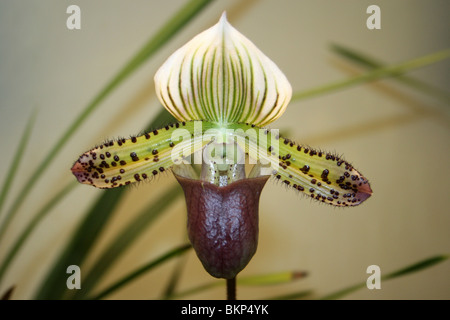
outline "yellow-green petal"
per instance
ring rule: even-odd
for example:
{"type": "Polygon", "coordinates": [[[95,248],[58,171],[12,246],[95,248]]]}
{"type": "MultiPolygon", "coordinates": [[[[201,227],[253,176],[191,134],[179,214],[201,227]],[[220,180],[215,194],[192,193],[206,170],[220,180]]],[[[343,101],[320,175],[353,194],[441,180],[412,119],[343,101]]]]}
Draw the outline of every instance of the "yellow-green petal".
{"type": "Polygon", "coordinates": [[[341,157],[334,154],[298,144],[286,138],[280,137],[277,130],[259,129],[254,126],[242,124],[236,124],[232,127],[239,130],[234,131],[236,141],[249,155],[259,161],[270,165],[268,172],[286,185],[300,191],[313,199],[336,206],[352,206],[359,205],[372,195],[372,190],[368,181],[363,175],[348,162],[341,157]]]}

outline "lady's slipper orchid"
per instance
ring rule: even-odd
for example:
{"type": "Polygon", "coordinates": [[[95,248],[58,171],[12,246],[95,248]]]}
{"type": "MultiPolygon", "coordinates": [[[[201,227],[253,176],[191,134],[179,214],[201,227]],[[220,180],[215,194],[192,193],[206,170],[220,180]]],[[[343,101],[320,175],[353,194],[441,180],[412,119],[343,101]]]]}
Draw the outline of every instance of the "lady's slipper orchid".
{"type": "Polygon", "coordinates": [[[191,242],[206,270],[215,277],[231,279],[247,265],[256,250],[258,235],[258,205],[261,191],[270,175],[314,199],[336,206],[355,206],[367,199],[372,193],[368,180],[351,165],[338,156],[306,147],[278,135],[278,131],[260,128],[271,123],[283,114],[291,97],[291,86],[279,68],[251,42],[229,24],[224,13],[219,22],[214,26],[198,35],[172,55],[155,74],[156,92],[161,103],[179,122],[137,137],[106,142],[81,155],[72,167],[72,171],[80,183],[89,184],[99,188],[115,188],[148,179],[171,168],[185,193],[188,212],[188,232],[191,242]],[[202,164],[199,179],[190,164],[202,164]],[[248,175],[245,171],[245,161],[255,166],[248,175]]]}

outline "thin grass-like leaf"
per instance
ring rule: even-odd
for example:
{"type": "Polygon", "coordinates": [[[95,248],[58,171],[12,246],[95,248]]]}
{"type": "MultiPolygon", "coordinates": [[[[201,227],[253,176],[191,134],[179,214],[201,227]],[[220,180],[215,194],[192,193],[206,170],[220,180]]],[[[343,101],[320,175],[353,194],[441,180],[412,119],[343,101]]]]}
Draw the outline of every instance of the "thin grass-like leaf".
{"type": "Polygon", "coordinates": [[[291,300],[302,299],[312,295],[313,291],[311,290],[302,290],[300,291],[273,297],[261,299],[264,300],[291,300]]]}
{"type": "Polygon", "coordinates": [[[73,265],[81,266],[91,248],[101,233],[101,231],[106,224],[123,195],[124,188],[118,189],[104,190],[102,195],[99,199],[87,214],[69,241],[61,255],[50,269],[43,281],[35,298],[39,300],[48,299],[61,299],[64,293],[67,289],[66,284],[67,275],[66,271],[68,266],[73,265]]]}
{"type": "Polygon", "coordinates": [[[394,272],[393,272],[381,277],[382,280],[386,280],[395,278],[406,275],[412,273],[417,272],[422,270],[433,266],[446,260],[450,258],[450,255],[439,255],[424,260],[407,267],[394,272]]]}
{"type": "Polygon", "coordinates": [[[296,271],[286,271],[282,272],[273,273],[243,277],[236,282],[240,285],[248,286],[271,285],[275,285],[284,283],[288,283],[305,277],[307,274],[306,272],[296,271]]]}
{"type": "MultiPolygon", "coordinates": [[[[431,267],[446,260],[450,257],[449,255],[439,255],[421,261],[409,266],[390,273],[385,275],[381,277],[381,280],[387,280],[392,279],[423,270],[431,267]]],[[[325,296],[320,300],[328,300],[339,299],[362,288],[366,287],[366,282],[363,282],[338,291],[334,293],[325,296]]]]}
{"type": "Polygon", "coordinates": [[[117,290],[147,272],[158,266],[162,263],[168,260],[185,252],[191,248],[191,244],[185,244],[174,249],[166,253],[161,256],[124,277],[112,285],[95,296],[90,299],[95,300],[101,299],[117,290]]]}
{"type": "Polygon", "coordinates": [[[87,274],[83,281],[83,290],[77,290],[72,298],[77,299],[82,299],[90,295],[92,290],[107,272],[114,263],[137,238],[139,236],[160,216],[172,203],[173,205],[175,199],[183,193],[181,189],[177,184],[148,206],[134,219],[125,227],[122,230],[96,260],[95,264],[87,274]]]}
{"type": "Polygon", "coordinates": [[[15,286],[11,286],[10,288],[6,290],[0,298],[0,300],[10,300],[13,293],[15,289],[15,286]]]}
{"type": "Polygon", "coordinates": [[[321,298],[320,300],[334,300],[339,299],[349,294],[366,287],[366,282],[362,282],[364,283],[357,284],[346,288],[334,293],[321,298]]]}
{"type": "MultiPolygon", "coordinates": [[[[36,295],[36,299],[62,299],[67,289],[65,282],[67,276],[66,269],[68,266],[73,264],[81,266],[84,260],[89,253],[95,242],[99,236],[103,227],[112,215],[114,210],[128,188],[115,188],[117,189],[103,190],[103,193],[90,209],[61,255],[44,279],[38,293],[36,295]]],[[[162,109],[155,119],[149,126],[149,128],[158,126],[162,123],[166,123],[174,119],[171,115],[162,109]]]]}
{"type": "Polygon", "coordinates": [[[74,180],[66,186],[66,187],[62,189],[51,198],[33,218],[22,232],[18,238],[8,252],[0,267],[0,280],[4,274],[16,255],[19,251],[34,229],[59,201],[65,197],[74,187],[78,185],[74,180]]]}
{"type": "Polygon", "coordinates": [[[331,50],[340,55],[354,62],[366,67],[373,68],[380,68],[385,66],[379,61],[362,53],[361,53],[338,44],[331,44],[330,46],[331,50]]]}
{"type": "Polygon", "coordinates": [[[10,167],[7,171],[7,176],[5,180],[1,189],[0,196],[0,214],[2,209],[4,202],[9,192],[11,184],[14,179],[21,160],[22,160],[25,149],[28,143],[35,120],[36,116],[36,111],[34,111],[30,117],[24,131],[19,143],[18,148],[13,158],[12,157],[12,162],[10,167]]]}
{"type": "Polygon", "coordinates": [[[348,79],[342,80],[308,90],[294,93],[291,101],[295,101],[329,93],[356,85],[389,77],[395,77],[401,75],[406,72],[426,66],[450,58],[450,49],[448,49],[424,56],[411,60],[390,66],[378,68],[372,71],[348,79]]]}
{"type": "Polygon", "coordinates": [[[6,229],[17,211],[35,184],[69,139],[74,133],[88,117],[113,90],[120,84],[161,47],[177,32],[185,25],[208,4],[213,0],[191,0],[176,13],[144,46],[118,73],[91,102],[74,121],[53,147],[31,176],[19,193],[18,197],[16,198],[6,216],[0,229],[0,240],[6,229]]]}
{"type": "MultiPolygon", "coordinates": [[[[421,91],[434,97],[440,100],[445,103],[450,105],[450,93],[444,91],[438,88],[420,80],[411,77],[406,75],[400,75],[394,79],[396,79],[404,84],[421,91]]],[[[335,52],[341,56],[351,61],[361,65],[368,68],[380,68],[386,65],[364,54],[338,44],[333,44],[329,47],[335,52]]]]}
{"type": "Polygon", "coordinates": [[[188,289],[183,291],[179,293],[176,293],[172,295],[167,297],[167,299],[179,299],[183,297],[198,293],[204,291],[217,287],[225,285],[225,281],[217,280],[215,282],[211,282],[188,289]]]}
{"type": "MultiPolygon", "coordinates": [[[[238,277],[236,281],[237,281],[237,285],[248,286],[255,286],[274,285],[287,283],[303,278],[307,273],[296,271],[284,271],[280,272],[266,274],[249,276],[245,277],[238,277]]],[[[215,281],[194,287],[168,297],[168,299],[176,299],[207,290],[216,287],[225,285],[225,281],[215,281]]]]}

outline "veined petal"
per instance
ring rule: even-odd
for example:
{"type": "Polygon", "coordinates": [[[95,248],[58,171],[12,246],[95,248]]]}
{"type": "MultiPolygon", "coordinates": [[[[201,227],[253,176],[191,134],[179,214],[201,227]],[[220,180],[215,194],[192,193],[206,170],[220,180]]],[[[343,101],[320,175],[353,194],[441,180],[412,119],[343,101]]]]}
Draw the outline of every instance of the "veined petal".
{"type": "Polygon", "coordinates": [[[172,115],[180,121],[195,120],[205,120],[221,124],[238,123],[249,123],[261,126],[271,123],[283,114],[292,95],[292,89],[287,79],[280,69],[249,40],[229,24],[224,13],[218,23],[195,37],[171,56],[161,67],[155,75],[156,93],[161,102],[172,115]]]}

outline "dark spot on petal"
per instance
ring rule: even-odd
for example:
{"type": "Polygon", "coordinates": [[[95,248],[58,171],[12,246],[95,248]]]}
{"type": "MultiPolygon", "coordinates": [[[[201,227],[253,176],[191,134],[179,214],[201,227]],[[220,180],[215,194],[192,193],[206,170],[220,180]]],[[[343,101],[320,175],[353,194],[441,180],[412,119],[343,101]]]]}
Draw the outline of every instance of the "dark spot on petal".
{"type": "Polygon", "coordinates": [[[304,165],[303,168],[300,169],[302,172],[306,174],[308,171],[309,173],[310,168],[309,165],[304,165]]]}

